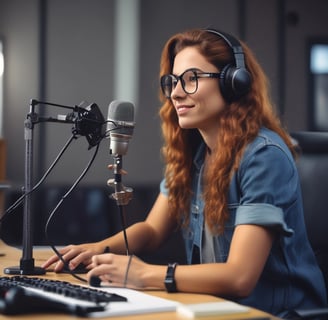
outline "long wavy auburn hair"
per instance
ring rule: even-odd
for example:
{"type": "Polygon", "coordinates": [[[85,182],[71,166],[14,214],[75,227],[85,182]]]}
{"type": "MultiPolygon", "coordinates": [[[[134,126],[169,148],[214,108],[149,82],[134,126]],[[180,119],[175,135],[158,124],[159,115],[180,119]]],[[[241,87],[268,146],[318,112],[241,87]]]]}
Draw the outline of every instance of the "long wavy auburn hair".
{"type": "MultiPolygon", "coordinates": [[[[225,222],[228,217],[228,190],[232,175],[237,169],[245,148],[258,134],[261,127],[265,127],[279,133],[294,155],[293,145],[287,132],[282,126],[278,117],[275,113],[268,91],[269,84],[263,70],[246,44],[241,42],[244,51],[246,67],[250,73],[252,78],[251,89],[246,95],[231,103],[222,111],[218,124],[219,130],[216,153],[212,154],[213,163],[206,173],[203,197],[205,202],[204,213],[206,221],[213,233],[219,233],[223,231],[225,222]]],[[[165,165],[166,186],[169,192],[168,198],[171,213],[180,225],[186,226],[189,220],[189,212],[192,193],[191,186],[193,157],[202,139],[197,129],[183,129],[179,126],[177,114],[170,99],[166,99],[162,93],[159,94],[162,104],[159,112],[162,122],[162,131],[164,142],[162,149],[165,165]]],[[[186,47],[194,47],[212,64],[220,70],[229,63],[234,64],[234,58],[230,48],[223,39],[216,35],[201,29],[196,29],[174,35],[167,42],[163,48],[160,67],[160,77],[165,74],[172,73],[175,56],[186,47]]]]}

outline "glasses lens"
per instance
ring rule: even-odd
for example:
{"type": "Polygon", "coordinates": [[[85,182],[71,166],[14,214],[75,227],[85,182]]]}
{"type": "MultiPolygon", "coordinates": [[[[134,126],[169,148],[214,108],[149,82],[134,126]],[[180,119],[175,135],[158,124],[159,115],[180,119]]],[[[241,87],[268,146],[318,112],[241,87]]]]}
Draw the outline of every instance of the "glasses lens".
{"type": "Polygon", "coordinates": [[[195,93],[197,89],[198,85],[198,79],[196,71],[191,70],[187,70],[182,74],[182,78],[181,80],[184,91],[189,94],[195,93]]]}
{"type": "Polygon", "coordinates": [[[161,86],[163,94],[168,98],[171,98],[172,90],[176,87],[179,80],[181,81],[181,85],[184,91],[188,94],[192,94],[196,92],[198,87],[198,79],[197,72],[193,70],[186,70],[182,75],[178,77],[171,74],[165,75],[161,77],[161,86]]]}
{"type": "Polygon", "coordinates": [[[165,75],[161,77],[161,85],[162,91],[165,96],[165,97],[169,98],[171,97],[171,93],[174,87],[175,87],[175,83],[178,81],[171,75],[165,75]]]}

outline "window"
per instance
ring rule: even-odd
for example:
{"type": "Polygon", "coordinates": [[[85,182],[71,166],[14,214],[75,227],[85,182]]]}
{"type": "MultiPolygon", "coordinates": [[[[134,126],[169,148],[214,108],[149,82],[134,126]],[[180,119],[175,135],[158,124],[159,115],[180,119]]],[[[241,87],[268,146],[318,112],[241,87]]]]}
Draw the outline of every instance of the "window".
{"type": "Polygon", "coordinates": [[[310,99],[309,103],[311,112],[311,117],[312,123],[310,125],[312,130],[321,131],[328,131],[328,40],[326,41],[312,41],[310,45],[310,54],[309,58],[310,72],[310,83],[309,87],[310,91],[310,99]]]}

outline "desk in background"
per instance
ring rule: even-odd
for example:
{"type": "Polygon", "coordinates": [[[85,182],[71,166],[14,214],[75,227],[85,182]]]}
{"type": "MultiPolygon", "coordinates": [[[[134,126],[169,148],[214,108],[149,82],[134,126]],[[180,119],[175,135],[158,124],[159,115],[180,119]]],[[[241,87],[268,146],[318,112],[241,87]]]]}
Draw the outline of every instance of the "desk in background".
{"type": "MultiPolygon", "coordinates": [[[[162,291],[150,291],[149,294],[171,300],[186,304],[207,302],[222,301],[222,299],[209,295],[182,293],[169,293],[162,291]]],[[[5,255],[0,258],[0,276],[6,276],[3,272],[4,268],[10,266],[19,265],[19,261],[21,257],[21,250],[8,246],[0,240],[0,251],[5,255]]],[[[172,320],[177,319],[185,319],[174,312],[161,312],[155,314],[155,313],[114,317],[109,317],[106,319],[117,320],[137,320],[141,319],[146,320],[150,319],[163,320],[168,319],[172,320]]],[[[226,320],[233,319],[258,319],[263,318],[278,319],[264,312],[251,308],[250,312],[243,314],[234,315],[214,316],[216,317],[209,316],[202,318],[207,320],[222,319],[226,320]]],[[[52,254],[51,250],[47,248],[35,248],[33,254],[35,261],[35,265],[38,266],[52,254]]],[[[45,278],[71,282],[79,285],[83,284],[68,274],[57,274],[52,272],[48,272],[43,276],[37,276],[45,278]]],[[[5,316],[0,314],[0,319],[19,319],[32,320],[45,319],[45,314],[36,314],[17,316],[5,316]]],[[[77,317],[63,314],[46,314],[47,320],[68,319],[77,319],[77,317]]]]}

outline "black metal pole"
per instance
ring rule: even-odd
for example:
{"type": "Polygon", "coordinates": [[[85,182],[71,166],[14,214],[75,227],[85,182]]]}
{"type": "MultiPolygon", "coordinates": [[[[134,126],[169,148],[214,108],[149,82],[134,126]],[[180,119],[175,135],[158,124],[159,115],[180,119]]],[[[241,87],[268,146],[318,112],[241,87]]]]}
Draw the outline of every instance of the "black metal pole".
{"type": "Polygon", "coordinates": [[[35,267],[33,256],[33,218],[31,208],[31,193],[32,187],[33,165],[33,136],[34,122],[37,121],[37,115],[34,110],[35,105],[31,101],[30,108],[30,112],[27,116],[27,118],[24,123],[25,153],[25,181],[24,192],[26,195],[24,199],[23,224],[23,232],[22,255],[19,266],[5,268],[3,272],[7,274],[38,275],[45,274],[45,269],[39,267],[35,267]]]}

